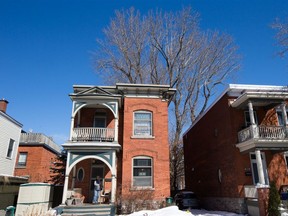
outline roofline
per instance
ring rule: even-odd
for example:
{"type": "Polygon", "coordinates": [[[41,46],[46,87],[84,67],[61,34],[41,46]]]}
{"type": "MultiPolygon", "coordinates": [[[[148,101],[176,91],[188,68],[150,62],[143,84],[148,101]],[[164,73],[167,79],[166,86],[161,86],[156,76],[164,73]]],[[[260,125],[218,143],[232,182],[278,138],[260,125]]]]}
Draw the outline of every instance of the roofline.
{"type": "Polygon", "coordinates": [[[22,124],[4,112],[2,111],[0,111],[0,115],[1,115],[7,119],[15,124],[21,128],[23,127],[23,124],[22,124]]]}
{"type": "Polygon", "coordinates": [[[225,94],[234,90],[239,90],[234,92],[236,92],[242,94],[241,92],[242,92],[245,90],[253,90],[264,91],[262,90],[273,91],[282,90],[286,88],[288,91],[288,87],[286,86],[282,86],[264,85],[258,85],[240,84],[228,84],[227,88],[219,95],[216,99],[201,115],[197,117],[193,124],[184,132],[182,137],[183,137],[188,133],[190,129],[194,127],[201,118],[214,106],[225,94]]]}

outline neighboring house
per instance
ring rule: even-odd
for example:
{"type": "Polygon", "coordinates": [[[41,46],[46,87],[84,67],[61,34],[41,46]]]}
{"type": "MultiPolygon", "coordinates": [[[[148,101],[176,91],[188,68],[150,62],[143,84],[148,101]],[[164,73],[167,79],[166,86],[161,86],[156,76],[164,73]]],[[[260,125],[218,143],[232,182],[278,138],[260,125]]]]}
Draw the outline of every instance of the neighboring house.
{"type": "Polygon", "coordinates": [[[1,199],[0,205],[0,209],[3,209],[10,205],[14,205],[16,203],[18,191],[19,189],[19,185],[27,182],[27,178],[19,178],[14,176],[14,171],[15,163],[20,136],[22,128],[22,124],[17,121],[7,114],[6,112],[8,101],[3,98],[0,102],[0,201],[1,199]]]}
{"type": "Polygon", "coordinates": [[[260,214],[264,215],[262,210],[260,199],[268,193],[264,185],[269,185],[270,181],[275,181],[278,187],[288,184],[287,156],[285,152],[288,150],[287,106],[288,96],[288,88],[283,86],[241,85],[233,85],[231,84],[215,102],[209,107],[205,113],[198,118],[183,136],[184,146],[185,172],[185,182],[187,189],[194,191],[200,197],[203,208],[233,211],[240,213],[247,213],[247,204],[249,209],[249,204],[256,200],[256,204],[260,210],[260,214]]]}
{"type": "Polygon", "coordinates": [[[169,152],[168,137],[168,105],[174,94],[175,90],[166,85],[124,84],[116,84],[116,86],[88,86],[78,85],[74,86],[74,91],[70,96],[73,103],[72,108],[71,128],[69,141],[62,145],[67,152],[67,158],[66,175],[62,202],[64,203],[69,196],[69,190],[75,190],[80,191],[86,197],[84,202],[91,202],[93,194],[93,183],[98,175],[103,181],[103,190],[111,192],[110,202],[115,203],[117,194],[117,202],[121,202],[123,207],[125,200],[132,202],[139,198],[146,201],[152,201],[159,204],[164,202],[166,197],[170,196],[169,152]]]}
{"type": "Polygon", "coordinates": [[[55,143],[52,139],[43,134],[39,133],[34,133],[28,132],[30,133],[23,132],[21,135],[18,151],[18,154],[15,167],[15,175],[24,177],[28,178],[29,182],[33,182],[54,183],[50,181],[51,177],[51,172],[50,168],[53,167],[53,163],[57,157],[61,152],[61,147],[55,143]]]}

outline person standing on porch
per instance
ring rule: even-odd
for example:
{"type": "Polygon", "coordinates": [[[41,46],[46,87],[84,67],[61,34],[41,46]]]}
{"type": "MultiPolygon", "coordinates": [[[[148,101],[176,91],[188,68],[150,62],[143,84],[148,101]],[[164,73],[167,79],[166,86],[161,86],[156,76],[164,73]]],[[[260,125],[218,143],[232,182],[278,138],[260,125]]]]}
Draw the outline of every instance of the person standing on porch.
{"type": "Polygon", "coordinates": [[[99,176],[97,176],[95,181],[94,182],[94,194],[92,203],[95,204],[99,203],[98,202],[98,200],[102,185],[101,187],[101,181],[99,176]]]}

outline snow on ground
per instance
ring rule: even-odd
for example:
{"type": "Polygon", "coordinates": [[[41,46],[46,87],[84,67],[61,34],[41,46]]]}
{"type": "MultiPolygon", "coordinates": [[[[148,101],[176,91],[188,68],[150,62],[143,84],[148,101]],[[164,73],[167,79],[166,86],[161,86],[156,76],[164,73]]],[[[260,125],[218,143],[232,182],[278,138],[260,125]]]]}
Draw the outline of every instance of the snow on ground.
{"type": "Polygon", "coordinates": [[[148,210],[144,210],[137,212],[135,212],[127,216],[241,216],[241,214],[232,213],[220,211],[215,211],[197,210],[195,209],[183,211],[179,210],[177,206],[172,206],[168,207],[160,209],[154,211],[148,210]]]}

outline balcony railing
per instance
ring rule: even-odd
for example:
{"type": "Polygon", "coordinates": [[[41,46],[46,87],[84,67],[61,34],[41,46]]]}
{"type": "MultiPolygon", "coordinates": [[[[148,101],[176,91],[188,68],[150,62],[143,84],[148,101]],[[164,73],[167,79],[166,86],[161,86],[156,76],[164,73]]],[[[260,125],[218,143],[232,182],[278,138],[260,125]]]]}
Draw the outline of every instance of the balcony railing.
{"type": "Polygon", "coordinates": [[[72,137],[72,141],[94,141],[107,142],[111,142],[115,140],[115,129],[109,128],[105,128],[87,127],[81,127],[79,128],[74,128],[73,130],[72,137]]]}
{"type": "Polygon", "coordinates": [[[238,132],[238,137],[239,143],[244,142],[250,139],[256,138],[265,139],[270,139],[279,140],[288,139],[288,128],[284,126],[262,126],[252,125],[238,132]]]}

